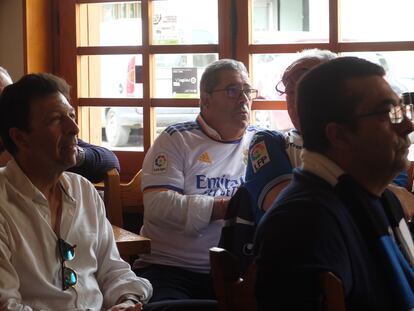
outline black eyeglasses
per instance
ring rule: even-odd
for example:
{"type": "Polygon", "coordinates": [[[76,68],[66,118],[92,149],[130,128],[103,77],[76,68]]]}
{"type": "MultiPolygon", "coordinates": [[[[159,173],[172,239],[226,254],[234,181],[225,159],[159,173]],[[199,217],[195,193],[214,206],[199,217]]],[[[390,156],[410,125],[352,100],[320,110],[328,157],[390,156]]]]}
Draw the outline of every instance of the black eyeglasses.
{"type": "Polygon", "coordinates": [[[293,72],[289,72],[289,68],[287,69],[283,75],[281,80],[276,84],[275,89],[279,96],[286,94],[288,86],[292,84],[295,85],[298,81],[303,75],[305,73],[311,69],[304,67],[301,68],[295,68],[293,72]]]}
{"type": "Polygon", "coordinates": [[[215,90],[211,91],[210,94],[215,92],[224,91],[225,91],[227,98],[232,99],[239,99],[242,95],[244,93],[250,101],[251,100],[256,99],[258,95],[258,90],[249,88],[247,89],[242,89],[235,87],[227,87],[227,88],[215,90]]]}
{"type": "Polygon", "coordinates": [[[62,280],[62,290],[67,290],[67,289],[76,285],[77,281],[77,276],[76,272],[72,269],[68,267],[64,266],[66,261],[71,261],[75,257],[75,253],[74,249],[76,245],[73,246],[68,243],[62,239],[60,237],[58,240],[58,245],[59,251],[61,258],[62,280]]]}
{"type": "Polygon", "coordinates": [[[384,114],[388,114],[391,123],[393,124],[397,124],[401,123],[404,119],[404,117],[411,121],[413,120],[413,104],[403,105],[405,104],[400,103],[396,105],[390,105],[389,109],[378,111],[376,111],[359,115],[355,116],[358,118],[362,118],[374,116],[384,114]]]}

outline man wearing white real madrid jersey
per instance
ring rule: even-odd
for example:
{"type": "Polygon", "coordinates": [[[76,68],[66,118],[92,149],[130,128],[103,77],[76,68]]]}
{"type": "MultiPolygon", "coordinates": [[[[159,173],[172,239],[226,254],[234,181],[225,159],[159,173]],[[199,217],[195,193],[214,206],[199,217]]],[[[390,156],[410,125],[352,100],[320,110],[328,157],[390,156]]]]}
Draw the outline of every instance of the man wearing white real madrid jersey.
{"type": "Polygon", "coordinates": [[[200,113],[195,122],[188,122],[169,126],[157,139],[145,158],[143,165],[142,188],[144,192],[144,224],[140,232],[151,239],[151,254],[141,256],[134,264],[134,270],[138,275],[147,277],[153,285],[154,291],[153,301],[172,299],[209,299],[214,297],[210,276],[209,248],[217,245],[229,199],[237,190],[244,180],[249,142],[257,129],[249,126],[251,103],[257,95],[257,90],[252,89],[245,66],[240,62],[229,59],[223,59],[211,63],[204,72],[200,82],[200,113]]]}

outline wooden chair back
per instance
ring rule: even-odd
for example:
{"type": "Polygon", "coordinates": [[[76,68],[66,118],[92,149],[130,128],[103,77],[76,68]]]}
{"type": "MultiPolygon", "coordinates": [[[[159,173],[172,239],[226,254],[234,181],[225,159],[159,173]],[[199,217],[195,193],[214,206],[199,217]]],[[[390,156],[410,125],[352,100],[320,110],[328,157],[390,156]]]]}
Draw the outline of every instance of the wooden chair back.
{"type": "Polygon", "coordinates": [[[345,302],[345,297],[341,280],[335,275],[331,272],[323,272],[320,276],[320,280],[324,296],[324,311],[346,311],[345,302]]]}
{"type": "Polygon", "coordinates": [[[108,170],[104,183],[104,200],[107,212],[107,217],[112,224],[122,228],[123,226],[123,212],[133,212],[143,214],[144,209],[143,206],[143,195],[141,189],[141,169],[131,180],[131,181],[125,184],[120,182],[120,177],[117,169],[108,170]]]}
{"type": "Polygon", "coordinates": [[[210,258],[211,270],[216,297],[218,301],[218,311],[254,311],[257,309],[254,295],[254,287],[256,272],[256,267],[254,263],[250,265],[242,279],[239,275],[239,265],[238,258],[224,249],[216,247],[210,248],[210,258]]]}
{"type": "MultiPolygon", "coordinates": [[[[211,271],[216,297],[218,301],[218,311],[257,311],[254,292],[254,287],[256,275],[256,267],[254,261],[249,267],[243,277],[239,277],[239,263],[238,258],[226,250],[218,247],[214,247],[210,249],[210,257],[211,271]]],[[[323,306],[323,311],[346,311],[345,304],[345,297],[341,280],[330,272],[324,272],[320,274],[320,280],[324,297],[323,306]]]]}
{"type": "Polygon", "coordinates": [[[413,188],[414,169],[414,162],[412,161],[410,161],[410,165],[407,171],[407,180],[408,178],[407,186],[407,190],[411,192],[413,192],[414,189],[413,188]]]}

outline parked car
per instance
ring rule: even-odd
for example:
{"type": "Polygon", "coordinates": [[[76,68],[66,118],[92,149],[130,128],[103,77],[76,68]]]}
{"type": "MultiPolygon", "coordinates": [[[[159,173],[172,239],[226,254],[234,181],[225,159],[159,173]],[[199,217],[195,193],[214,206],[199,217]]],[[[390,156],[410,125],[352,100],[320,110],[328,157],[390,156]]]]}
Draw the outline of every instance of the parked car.
{"type": "MultiPolygon", "coordinates": [[[[138,145],[142,145],[143,125],[143,107],[108,107],[104,109],[104,117],[103,126],[106,139],[110,146],[115,147],[125,146],[132,140],[138,141],[138,145]]],[[[195,120],[200,108],[157,108],[156,112],[157,132],[161,132],[166,127],[174,123],[195,120]]]]}

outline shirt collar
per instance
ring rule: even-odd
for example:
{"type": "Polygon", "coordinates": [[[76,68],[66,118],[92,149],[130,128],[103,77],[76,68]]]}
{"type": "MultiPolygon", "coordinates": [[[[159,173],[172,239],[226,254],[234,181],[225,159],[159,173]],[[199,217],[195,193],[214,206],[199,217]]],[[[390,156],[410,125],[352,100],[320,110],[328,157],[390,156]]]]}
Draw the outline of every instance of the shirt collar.
{"type": "Polygon", "coordinates": [[[216,140],[222,141],[222,139],[219,133],[214,129],[208,125],[201,115],[200,113],[197,117],[197,121],[200,125],[204,132],[210,137],[216,140]]]}
{"type": "MultiPolygon", "coordinates": [[[[32,183],[22,170],[16,161],[12,158],[4,169],[5,175],[9,183],[13,185],[20,193],[34,201],[44,204],[47,204],[47,200],[41,191],[34,185],[32,183]]],[[[60,185],[65,195],[61,197],[63,198],[67,197],[69,202],[75,202],[73,195],[70,190],[68,179],[65,172],[60,176],[59,181],[60,185]]]]}
{"type": "Polygon", "coordinates": [[[203,118],[201,114],[200,113],[197,117],[196,121],[199,123],[204,133],[208,136],[214,140],[227,143],[230,142],[234,141],[238,141],[244,136],[242,135],[238,138],[231,141],[223,140],[221,136],[216,130],[209,126],[203,118]]]}
{"type": "Polygon", "coordinates": [[[303,149],[302,154],[302,169],[311,173],[318,176],[327,182],[332,186],[336,185],[339,177],[345,173],[341,167],[340,167],[334,162],[327,157],[319,153],[308,151],[310,150],[303,149]]]}

